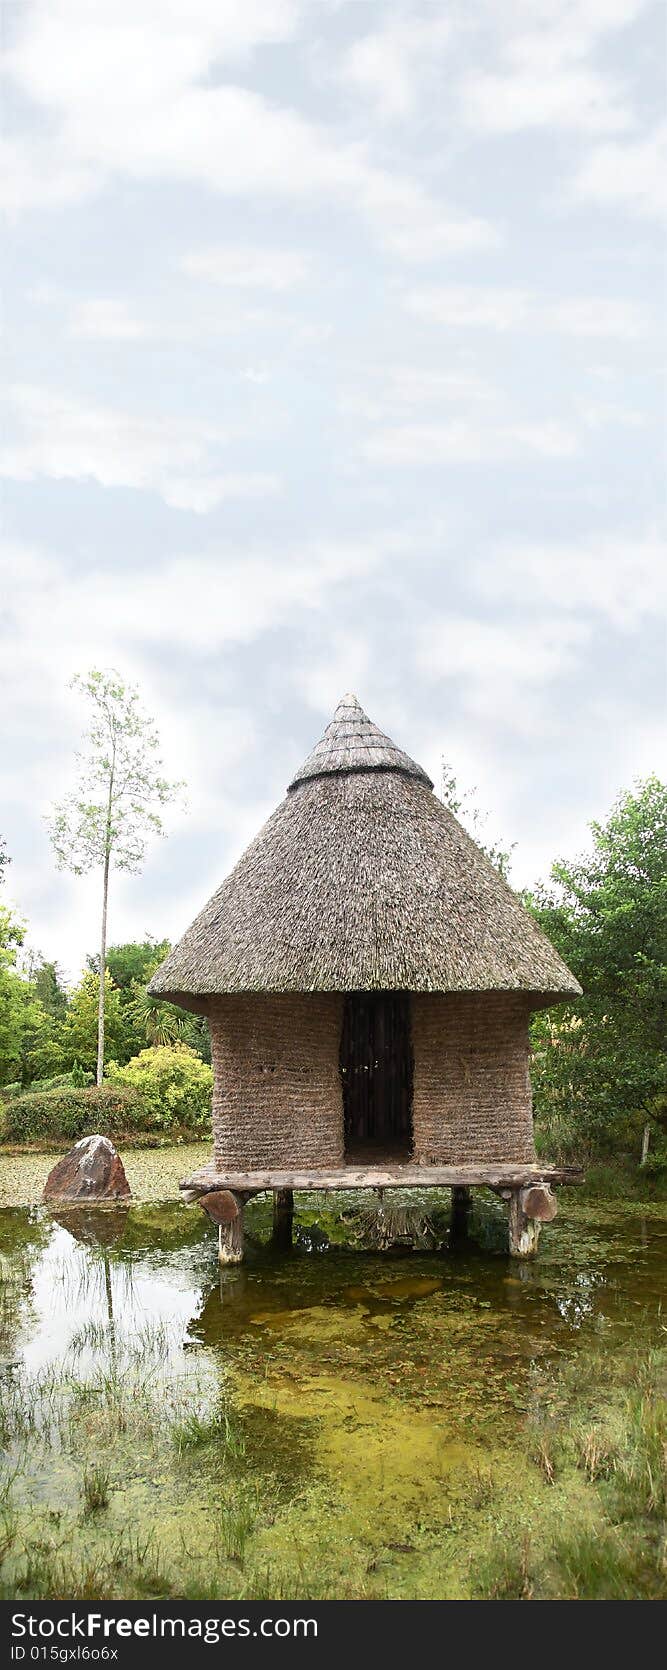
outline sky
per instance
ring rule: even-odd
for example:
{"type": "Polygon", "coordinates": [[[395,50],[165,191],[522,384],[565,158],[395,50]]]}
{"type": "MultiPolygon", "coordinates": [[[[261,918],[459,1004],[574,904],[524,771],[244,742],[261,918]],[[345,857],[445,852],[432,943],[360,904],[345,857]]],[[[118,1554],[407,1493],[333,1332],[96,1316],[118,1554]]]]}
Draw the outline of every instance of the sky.
{"type": "Polygon", "coordinates": [[[443,756],[488,815],[487,837],[516,843],[512,881],[527,886],[588,844],[587,828],[637,776],[664,768],[664,211],[667,186],[664,9],[643,0],[175,0],[25,0],[4,10],[2,194],[4,200],[1,647],[3,733],[0,829],[13,860],[4,892],[28,922],[30,944],[74,979],[98,940],[98,881],[57,872],[44,817],[72,782],[84,714],[70,677],[93,667],[118,669],[158,722],[167,773],[188,780],[188,809],[175,808],[138,877],[112,876],[110,940],[180,935],[278,801],[346,690],[439,784],[443,756]]]}

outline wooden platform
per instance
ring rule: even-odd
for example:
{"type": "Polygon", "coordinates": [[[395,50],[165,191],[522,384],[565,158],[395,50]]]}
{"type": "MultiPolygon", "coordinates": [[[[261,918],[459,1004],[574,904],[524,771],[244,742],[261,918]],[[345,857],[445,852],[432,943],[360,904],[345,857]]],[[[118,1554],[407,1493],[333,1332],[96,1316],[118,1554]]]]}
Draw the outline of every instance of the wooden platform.
{"type": "Polygon", "coordinates": [[[476,1164],[452,1166],[422,1165],[407,1163],[389,1163],[385,1166],[348,1164],[339,1168],[306,1171],[292,1170],[217,1171],[213,1163],[201,1168],[179,1184],[182,1190],[198,1194],[225,1189],[241,1195],[273,1190],[329,1191],[388,1188],[456,1188],[480,1186],[513,1190],[540,1183],[562,1183],[575,1184],[583,1181],[583,1169],[576,1167],[557,1167],[538,1164],[476,1164]]]}

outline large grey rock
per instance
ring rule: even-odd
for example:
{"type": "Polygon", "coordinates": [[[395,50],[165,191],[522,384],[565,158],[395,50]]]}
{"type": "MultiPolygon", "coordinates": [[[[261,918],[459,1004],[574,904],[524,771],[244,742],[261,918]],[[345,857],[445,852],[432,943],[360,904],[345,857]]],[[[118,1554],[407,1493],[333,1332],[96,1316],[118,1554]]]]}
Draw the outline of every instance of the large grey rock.
{"type": "Polygon", "coordinates": [[[79,1140],[70,1151],[57,1162],[46,1180],[42,1198],[46,1201],[85,1201],[116,1200],[130,1197],[131,1192],[121,1159],[109,1138],[101,1135],[90,1135],[79,1140]]]}

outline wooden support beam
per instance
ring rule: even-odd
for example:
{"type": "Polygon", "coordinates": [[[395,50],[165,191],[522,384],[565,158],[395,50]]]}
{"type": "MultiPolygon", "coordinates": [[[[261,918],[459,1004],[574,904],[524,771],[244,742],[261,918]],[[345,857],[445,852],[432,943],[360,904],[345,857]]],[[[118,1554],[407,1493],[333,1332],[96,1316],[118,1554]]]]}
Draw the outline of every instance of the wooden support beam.
{"type": "Polygon", "coordinates": [[[244,1237],[243,1206],[239,1200],[237,1216],[226,1225],[220,1224],[218,1234],[218,1255],[219,1263],[224,1266],[240,1264],[243,1260],[244,1254],[244,1237]]]}
{"type": "Polygon", "coordinates": [[[292,1189],[275,1189],[273,1195],[273,1243],[284,1251],[292,1247],[294,1200],[292,1189]]]}
{"type": "Polygon", "coordinates": [[[481,1186],[510,1190],[555,1182],[574,1183],[583,1181],[582,1168],[508,1164],[421,1165],[413,1163],[388,1164],[382,1166],[342,1165],[336,1168],[305,1170],[268,1169],[237,1172],[216,1170],[215,1163],[204,1167],[180,1185],[183,1191],[203,1194],[224,1189],[245,1195],[270,1190],[338,1191],[365,1188],[449,1188],[481,1186]]]}
{"type": "Polygon", "coordinates": [[[243,1208],[244,1198],[230,1190],[221,1189],[204,1194],[200,1200],[200,1205],[212,1222],[218,1226],[218,1257],[221,1265],[233,1265],[241,1263],[244,1253],[243,1208]]]}
{"type": "Polygon", "coordinates": [[[550,1189],[543,1186],[533,1186],[528,1188],[512,1190],[509,1197],[509,1250],[512,1257],[533,1258],[537,1252],[541,1223],[552,1220],[556,1216],[557,1206],[550,1189]]]}
{"type": "Polygon", "coordinates": [[[472,1196],[470,1188],[466,1186],[455,1186],[451,1192],[450,1245],[467,1240],[470,1213],[472,1205],[472,1196]]]}

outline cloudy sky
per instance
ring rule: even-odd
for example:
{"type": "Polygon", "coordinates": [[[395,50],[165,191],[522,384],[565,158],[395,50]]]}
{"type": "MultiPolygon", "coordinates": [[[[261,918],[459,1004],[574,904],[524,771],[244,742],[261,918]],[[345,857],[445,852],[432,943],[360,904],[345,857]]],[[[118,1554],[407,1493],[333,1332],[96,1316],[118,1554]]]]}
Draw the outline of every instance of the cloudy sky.
{"type": "Polygon", "coordinates": [[[180,933],[271,809],[345,690],[355,690],[368,713],[437,778],[443,754],[491,814],[489,832],[518,843],[512,879],[527,884],[586,841],[586,827],[635,776],[662,764],[664,635],[660,599],[664,521],[660,260],[665,184],[664,14],[647,0],[96,0],[27,0],[6,8],[3,185],[8,231],[3,262],[7,407],[2,426],[4,526],[0,667],[5,725],[1,826],[13,858],[7,890],[30,924],[30,941],[74,976],[97,938],[96,886],[56,872],[42,818],[69,781],[82,713],[67,680],[92,666],[114,667],[139,686],[159,724],[168,769],[189,781],[189,812],[172,817],[169,841],[152,846],[141,877],[113,880],[111,939],[180,933]]]}

